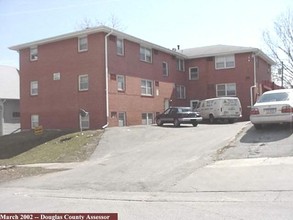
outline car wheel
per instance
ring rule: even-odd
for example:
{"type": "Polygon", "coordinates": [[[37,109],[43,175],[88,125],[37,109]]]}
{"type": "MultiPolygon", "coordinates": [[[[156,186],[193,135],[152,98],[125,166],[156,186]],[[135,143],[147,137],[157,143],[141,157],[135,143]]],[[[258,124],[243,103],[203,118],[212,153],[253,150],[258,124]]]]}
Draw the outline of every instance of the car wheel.
{"type": "Polygon", "coordinates": [[[232,124],[233,123],[235,122],[234,119],[228,119],[228,123],[232,124]]]}
{"type": "Polygon", "coordinates": [[[162,126],[163,124],[163,123],[161,119],[157,119],[156,122],[158,126],[162,126]]]}
{"type": "Polygon", "coordinates": [[[209,116],[209,123],[212,124],[215,122],[214,116],[211,114],[209,116]]]}
{"type": "Polygon", "coordinates": [[[192,123],[193,127],[197,127],[198,123],[196,122],[194,122],[192,123]]]}
{"type": "Polygon", "coordinates": [[[179,127],[180,125],[180,123],[178,119],[174,119],[174,125],[175,127],[179,127]]]}
{"type": "Polygon", "coordinates": [[[254,124],[255,129],[259,130],[260,129],[262,128],[262,125],[260,124],[254,124]]]}

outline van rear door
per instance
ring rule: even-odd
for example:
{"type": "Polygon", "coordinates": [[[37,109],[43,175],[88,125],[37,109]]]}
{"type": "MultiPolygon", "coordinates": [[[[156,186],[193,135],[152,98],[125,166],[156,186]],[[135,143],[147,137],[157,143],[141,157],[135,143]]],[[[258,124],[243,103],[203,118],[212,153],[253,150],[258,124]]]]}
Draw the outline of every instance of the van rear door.
{"type": "Polygon", "coordinates": [[[241,117],[241,108],[240,101],[236,98],[234,99],[224,99],[222,100],[221,111],[223,116],[234,117],[239,118],[237,117],[241,117]]]}

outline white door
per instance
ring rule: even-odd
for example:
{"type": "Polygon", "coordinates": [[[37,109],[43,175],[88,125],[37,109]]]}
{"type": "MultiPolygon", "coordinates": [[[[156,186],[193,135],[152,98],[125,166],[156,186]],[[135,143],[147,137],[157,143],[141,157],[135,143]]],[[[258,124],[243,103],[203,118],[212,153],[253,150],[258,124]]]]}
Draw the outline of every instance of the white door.
{"type": "Polygon", "coordinates": [[[198,100],[190,100],[190,106],[194,111],[197,107],[198,109],[198,105],[200,101],[198,100]]]}
{"type": "Polygon", "coordinates": [[[170,106],[170,100],[169,99],[165,99],[164,102],[164,110],[168,109],[170,106]]]}

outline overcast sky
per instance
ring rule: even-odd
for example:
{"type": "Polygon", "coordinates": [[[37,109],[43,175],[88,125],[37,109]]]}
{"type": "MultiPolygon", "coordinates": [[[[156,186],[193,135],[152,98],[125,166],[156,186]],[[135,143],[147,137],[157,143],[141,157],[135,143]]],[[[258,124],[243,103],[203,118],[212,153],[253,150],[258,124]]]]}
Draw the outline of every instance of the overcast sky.
{"type": "Polygon", "coordinates": [[[111,16],[117,18],[121,25],[123,32],[145,40],[171,49],[179,45],[182,49],[203,46],[222,44],[241,46],[256,47],[266,52],[262,36],[263,30],[272,29],[273,23],[281,13],[285,12],[289,8],[293,9],[293,0],[287,0],[0,0],[0,65],[6,65],[18,67],[18,53],[8,49],[8,47],[75,31],[85,19],[90,20],[94,23],[98,21],[111,24],[111,16]]]}

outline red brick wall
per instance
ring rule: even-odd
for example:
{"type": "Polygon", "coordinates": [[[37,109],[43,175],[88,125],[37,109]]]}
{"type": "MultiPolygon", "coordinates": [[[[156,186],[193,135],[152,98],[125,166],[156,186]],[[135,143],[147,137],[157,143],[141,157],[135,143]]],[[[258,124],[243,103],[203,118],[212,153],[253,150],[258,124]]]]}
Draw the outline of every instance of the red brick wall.
{"type": "Polygon", "coordinates": [[[110,126],[118,126],[118,118],[112,115],[119,112],[125,112],[127,119],[127,125],[135,125],[143,123],[141,113],[151,113],[155,116],[156,112],[164,112],[164,100],[167,99],[172,100],[172,105],[186,105],[187,101],[186,100],[177,100],[174,93],[174,87],[175,83],[185,85],[186,83],[186,74],[176,70],[176,59],[173,55],[165,53],[161,51],[152,50],[152,63],[148,63],[140,60],[140,45],[136,43],[124,40],[124,56],[116,55],[116,42],[114,37],[109,42],[109,71],[110,75],[109,79],[110,109],[110,126]],[[141,96],[141,79],[149,80],[152,80],[154,87],[153,96],[141,96]],[[125,75],[126,90],[122,92],[117,90],[117,86],[116,75],[125,75]],[[169,76],[163,76],[163,72],[162,63],[167,61],[169,69],[169,76]]]}
{"type": "MultiPolygon", "coordinates": [[[[236,67],[231,69],[215,70],[215,57],[185,60],[185,72],[176,71],[176,56],[152,49],[152,63],[140,61],[140,44],[124,40],[124,56],[116,55],[116,37],[111,35],[108,40],[109,94],[109,120],[110,126],[118,126],[118,112],[126,112],[127,125],[136,125],[142,122],[141,113],[155,113],[164,111],[164,100],[170,100],[172,106],[189,106],[189,100],[211,98],[216,96],[216,84],[225,83],[237,83],[237,96],[240,98],[243,110],[243,120],[249,120],[250,88],[253,84],[253,60],[251,53],[235,54],[236,67]],[[141,95],[141,79],[153,80],[154,91],[151,97],[141,95]],[[182,85],[186,87],[186,99],[180,100],[176,98],[175,85],[182,85]],[[118,92],[117,87],[116,75],[125,75],[126,91],[118,92]],[[189,67],[199,66],[199,80],[189,80],[189,67]],[[163,76],[162,62],[168,62],[169,76],[163,76]]],[[[100,128],[107,123],[106,110],[104,39],[106,33],[96,33],[88,36],[88,52],[78,52],[78,37],[38,46],[38,61],[29,61],[29,49],[20,50],[21,122],[22,129],[29,129],[31,125],[31,114],[39,115],[40,123],[44,128],[79,129],[79,109],[83,108],[90,113],[90,129],[100,128]],[[89,91],[78,91],[78,75],[89,74],[89,91]],[[39,81],[39,96],[30,96],[30,81],[39,81]],[[53,75],[56,71],[61,73],[61,80],[53,81],[53,75]]],[[[257,80],[271,79],[268,73],[268,64],[258,57],[257,62],[257,80]]]]}
{"type": "Polygon", "coordinates": [[[76,38],[38,46],[38,61],[30,61],[29,56],[29,49],[20,51],[20,73],[21,95],[21,123],[22,129],[28,129],[31,127],[30,120],[32,114],[39,114],[40,124],[46,128],[79,129],[79,120],[78,113],[80,108],[83,108],[90,113],[90,128],[97,128],[106,123],[105,116],[105,95],[104,52],[104,34],[97,34],[88,36],[89,48],[87,52],[78,52],[77,45],[78,39],[76,38]],[[89,91],[78,91],[78,76],[84,74],[89,74],[89,91]],[[39,81],[39,96],[30,96],[30,82],[35,80],[39,81]],[[56,71],[61,73],[61,80],[53,81],[53,75],[56,71]]]}
{"type": "MultiPolygon", "coordinates": [[[[254,63],[250,53],[244,53],[240,54],[235,54],[235,68],[227,69],[215,70],[215,58],[201,58],[189,60],[187,68],[197,66],[199,67],[199,73],[200,75],[199,80],[189,80],[187,85],[188,87],[188,99],[194,100],[198,99],[199,100],[216,97],[216,84],[227,83],[236,83],[237,95],[241,101],[243,114],[242,120],[249,120],[250,104],[250,88],[254,83],[254,63]]],[[[268,72],[268,64],[261,59],[257,58],[258,61],[256,66],[256,70],[258,79],[269,79],[270,75],[268,72]]]]}

